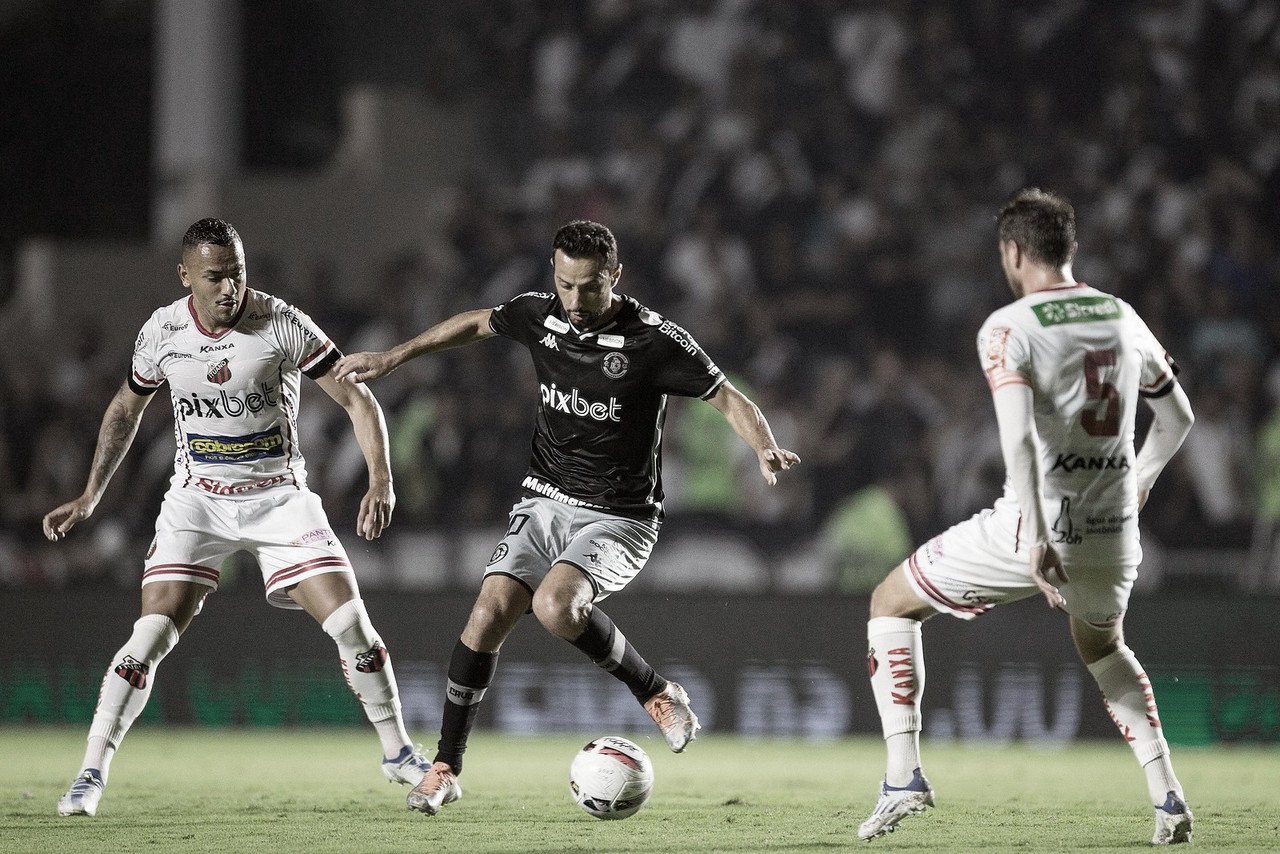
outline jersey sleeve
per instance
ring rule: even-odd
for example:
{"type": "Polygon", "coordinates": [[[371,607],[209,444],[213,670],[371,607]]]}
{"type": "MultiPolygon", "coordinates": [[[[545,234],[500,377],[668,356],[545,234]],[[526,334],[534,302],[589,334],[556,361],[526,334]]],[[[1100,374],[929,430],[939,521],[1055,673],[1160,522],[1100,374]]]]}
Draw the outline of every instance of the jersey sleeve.
{"type": "Polygon", "coordinates": [[[302,373],[314,380],[324,376],[332,365],[343,356],[341,352],[308,315],[296,308],[277,299],[274,304],[273,319],[274,332],[288,361],[292,362],[302,373]]]}
{"type": "Polygon", "coordinates": [[[705,399],[709,399],[726,380],[725,375],[689,333],[680,326],[669,320],[663,320],[655,334],[660,356],[655,367],[654,382],[657,389],[663,393],[705,399]]]}
{"type": "Polygon", "coordinates": [[[166,381],[159,367],[156,352],[159,336],[159,328],[154,316],[144,325],[136,338],[131,361],[131,367],[128,383],[130,389],[139,395],[147,396],[153,393],[166,381]]]}
{"type": "Polygon", "coordinates": [[[1178,366],[1145,323],[1136,313],[1129,309],[1131,313],[1131,320],[1137,332],[1136,341],[1141,363],[1139,383],[1139,396],[1150,398],[1161,397],[1172,391],[1176,375],[1180,372],[1178,366]]]}
{"type": "Polygon", "coordinates": [[[540,292],[528,292],[519,295],[493,309],[490,319],[490,327],[497,334],[527,345],[531,339],[531,332],[540,329],[546,303],[553,295],[540,292]]]}
{"type": "Polygon", "coordinates": [[[1027,333],[1004,313],[996,312],[984,323],[977,336],[977,350],[982,369],[992,392],[1010,384],[1032,385],[1031,353],[1027,333]]]}

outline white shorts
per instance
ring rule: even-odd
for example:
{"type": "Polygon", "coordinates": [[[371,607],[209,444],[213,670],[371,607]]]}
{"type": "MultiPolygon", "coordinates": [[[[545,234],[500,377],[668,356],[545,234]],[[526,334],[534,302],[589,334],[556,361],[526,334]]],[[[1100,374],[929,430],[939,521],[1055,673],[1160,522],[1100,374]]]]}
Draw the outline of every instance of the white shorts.
{"type": "MultiPolygon", "coordinates": [[[[906,561],[906,577],[918,596],[939,611],[967,620],[975,618],[996,605],[1039,595],[1040,591],[1032,579],[1029,566],[1029,547],[1021,531],[1021,517],[1017,511],[999,508],[985,510],[941,533],[916,550],[906,561]]],[[[1060,587],[1069,614],[1097,627],[1111,627],[1122,619],[1137,572],[1135,565],[1074,564],[1063,560],[1070,581],[1060,587]]]]}
{"type": "Polygon", "coordinates": [[[175,488],[166,493],[156,524],[156,534],[145,558],[142,585],[163,580],[188,581],[218,589],[220,562],[236,551],[244,550],[255,556],[263,577],[267,602],[281,608],[299,609],[287,589],[310,577],[333,572],[352,572],[345,550],[330,527],[319,497],[308,490],[282,489],[267,497],[248,499],[231,499],[208,495],[192,489],[175,488]]]}
{"type": "Polygon", "coordinates": [[[643,568],[657,540],[658,525],[585,508],[573,507],[548,498],[532,497],[517,503],[512,509],[507,533],[497,546],[485,570],[485,576],[497,574],[513,577],[534,592],[553,564],[563,562],[573,565],[585,575],[595,591],[594,602],[624,588],[643,568]]]}

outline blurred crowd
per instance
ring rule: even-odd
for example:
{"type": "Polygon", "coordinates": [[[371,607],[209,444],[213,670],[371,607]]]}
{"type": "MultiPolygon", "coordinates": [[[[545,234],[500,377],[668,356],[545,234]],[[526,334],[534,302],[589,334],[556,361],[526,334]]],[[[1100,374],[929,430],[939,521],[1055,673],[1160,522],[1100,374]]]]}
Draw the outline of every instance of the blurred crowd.
{"type": "MultiPolygon", "coordinates": [[[[864,590],[927,535],[984,507],[998,494],[1003,468],[988,394],[974,352],[975,331],[989,312],[1010,298],[999,268],[992,219],[1006,195],[1027,184],[1053,189],[1072,199],[1078,216],[1077,278],[1129,300],[1176,359],[1199,420],[1143,512],[1144,537],[1170,548],[1252,549],[1246,568],[1223,567],[1252,586],[1280,583],[1280,86],[1280,3],[1263,0],[1143,0],[1131,3],[883,0],[580,0],[541,4],[502,0],[481,17],[465,3],[440,3],[420,84],[434,100],[474,105],[494,145],[491,162],[456,188],[443,232],[367,271],[378,299],[358,303],[322,269],[295,269],[249,252],[250,284],[297,302],[348,352],[389,347],[455,311],[498,304],[523,291],[549,289],[550,240],[559,224],[581,216],[607,223],[619,238],[623,291],[684,326],[767,414],[780,442],[805,460],[773,489],[763,486],[751,455],[706,404],[684,400],[670,410],[663,474],[672,526],[718,526],[750,539],[772,556],[802,546],[830,561],[833,587],[864,590]]],[[[525,467],[537,389],[525,353],[502,340],[416,361],[374,386],[388,414],[399,505],[394,529],[455,531],[501,524],[525,467]]],[[[98,560],[53,555],[37,541],[39,515],[81,490],[104,404],[122,377],[128,354],[101,353],[91,322],[63,341],[56,371],[37,377],[6,369],[0,428],[0,583],[55,583],[78,574],[119,572],[98,560]]],[[[84,550],[119,556],[133,574],[171,461],[172,440],[165,406],[155,406],[84,550]]],[[[363,465],[342,411],[316,398],[303,411],[304,452],[336,528],[345,526],[363,491],[363,465]]]]}

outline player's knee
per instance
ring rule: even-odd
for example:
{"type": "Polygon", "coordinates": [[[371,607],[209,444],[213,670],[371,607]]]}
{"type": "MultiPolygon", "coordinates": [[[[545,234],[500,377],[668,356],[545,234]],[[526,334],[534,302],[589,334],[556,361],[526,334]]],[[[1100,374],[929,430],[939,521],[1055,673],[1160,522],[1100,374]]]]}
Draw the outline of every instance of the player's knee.
{"type": "Polygon", "coordinates": [[[576,597],[564,591],[540,588],[534,595],[532,607],[534,615],[547,630],[558,637],[571,640],[579,636],[585,627],[590,614],[590,603],[581,601],[576,597]]]}

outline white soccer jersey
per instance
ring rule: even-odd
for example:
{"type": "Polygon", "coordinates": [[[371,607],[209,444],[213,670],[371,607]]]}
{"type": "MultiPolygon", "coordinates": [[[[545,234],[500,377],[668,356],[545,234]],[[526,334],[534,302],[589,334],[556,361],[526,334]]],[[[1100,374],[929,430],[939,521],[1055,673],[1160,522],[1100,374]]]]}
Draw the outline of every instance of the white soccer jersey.
{"type": "MultiPolygon", "coordinates": [[[[1008,383],[1024,383],[1032,388],[1043,475],[1042,502],[1050,526],[1049,539],[1067,561],[1099,561],[1135,565],[1141,558],[1137,524],[1137,493],[1134,439],[1137,396],[1157,396],[1169,391],[1177,368],[1137,313],[1124,301],[1083,284],[1073,284],[1028,295],[992,313],[978,335],[978,353],[992,391],[1008,383]]],[[[1008,479],[1001,503],[1017,503],[1008,479]]]]}
{"type": "Polygon", "coordinates": [[[170,386],[177,446],[172,488],[197,488],[218,496],[254,498],[273,488],[300,489],[306,487],[305,465],[297,440],[297,414],[302,372],[313,378],[323,376],[341,354],[306,314],[267,294],[249,289],[233,328],[215,335],[201,326],[189,296],[157,310],[144,325],[135,344],[129,386],[139,394],[151,394],[167,381],[170,386]]]}

